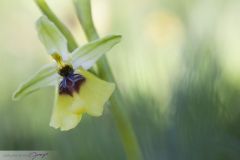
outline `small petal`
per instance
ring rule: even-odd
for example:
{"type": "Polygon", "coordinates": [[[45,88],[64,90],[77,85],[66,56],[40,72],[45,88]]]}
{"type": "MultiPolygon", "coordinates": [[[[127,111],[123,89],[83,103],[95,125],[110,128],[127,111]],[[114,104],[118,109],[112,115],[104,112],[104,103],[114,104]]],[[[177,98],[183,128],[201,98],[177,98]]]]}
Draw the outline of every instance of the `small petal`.
{"type": "Polygon", "coordinates": [[[79,93],[75,92],[74,92],[73,96],[66,95],[62,94],[57,96],[50,123],[50,127],[51,126],[55,128],[59,128],[63,131],[69,130],[76,127],[77,125],[80,121],[83,113],[87,113],[93,116],[98,116],[102,115],[103,111],[104,105],[110,97],[114,90],[115,86],[114,84],[106,82],[98,78],[92,74],[82,69],[78,71],[80,72],[79,73],[86,78],[86,82],[83,83],[80,88],[79,93]]]}
{"type": "Polygon", "coordinates": [[[65,37],[64,36],[55,25],[54,23],[49,20],[46,16],[43,16],[39,18],[37,22],[37,27],[39,38],[46,48],[49,54],[51,55],[55,54],[59,54],[62,56],[63,60],[67,60],[68,49],[67,46],[67,41],[65,37]]]}
{"type": "Polygon", "coordinates": [[[99,58],[112,48],[115,45],[120,42],[121,38],[121,36],[115,35],[113,36],[108,36],[104,38],[93,41],[75,50],[72,54],[73,62],[72,61],[74,69],[76,69],[80,67],[85,68],[83,69],[87,70],[93,66],[99,58]]]}
{"type": "Polygon", "coordinates": [[[43,66],[40,70],[25,82],[21,84],[17,90],[13,95],[13,100],[17,100],[39,89],[45,87],[49,86],[53,86],[57,84],[57,79],[58,81],[59,76],[57,73],[57,71],[56,64],[50,64],[52,65],[47,65],[43,66]]]}
{"type": "MultiPolygon", "coordinates": [[[[112,94],[115,88],[115,84],[104,81],[100,79],[94,75],[82,69],[79,70],[79,71],[81,75],[85,77],[86,78],[86,82],[81,86],[79,94],[80,99],[84,102],[82,108],[85,108],[86,112],[91,115],[94,116],[98,116],[102,115],[103,111],[104,105],[108,100],[112,94]]],[[[77,108],[73,111],[78,113],[81,112],[81,108],[79,109],[77,108]]]]}

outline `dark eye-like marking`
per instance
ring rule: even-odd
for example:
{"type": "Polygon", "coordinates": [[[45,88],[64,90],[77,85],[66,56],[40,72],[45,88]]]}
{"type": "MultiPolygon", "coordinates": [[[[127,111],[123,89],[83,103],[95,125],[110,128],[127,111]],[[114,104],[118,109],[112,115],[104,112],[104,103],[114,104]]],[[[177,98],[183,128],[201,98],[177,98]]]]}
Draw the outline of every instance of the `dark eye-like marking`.
{"type": "Polygon", "coordinates": [[[79,74],[74,74],[74,71],[72,67],[68,65],[67,65],[60,69],[59,73],[63,78],[59,85],[59,94],[64,94],[68,95],[73,96],[74,91],[75,92],[79,93],[80,88],[82,84],[86,81],[85,77],[79,74]]]}
{"type": "Polygon", "coordinates": [[[72,75],[74,72],[73,68],[71,67],[73,66],[67,65],[66,65],[59,70],[59,74],[63,77],[67,77],[72,75]]]}

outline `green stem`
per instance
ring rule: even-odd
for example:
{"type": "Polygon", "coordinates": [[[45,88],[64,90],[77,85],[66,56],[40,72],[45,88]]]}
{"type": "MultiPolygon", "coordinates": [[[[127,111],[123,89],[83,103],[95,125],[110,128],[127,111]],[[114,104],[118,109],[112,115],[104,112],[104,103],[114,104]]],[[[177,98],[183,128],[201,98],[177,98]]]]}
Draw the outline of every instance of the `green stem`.
{"type": "Polygon", "coordinates": [[[89,0],[73,0],[75,4],[76,9],[78,14],[78,17],[85,34],[89,41],[91,41],[99,38],[99,37],[97,33],[93,22],[91,10],[91,5],[89,0]]]}
{"type": "MultiPolygon", "coordinates": [[[[123,101],[123,99],[119,90],[117,86],[116,92],[115,91],[110,100],[112,105],[110,108],[112,112],[114,120],[121,137],[127,157],[130,160],[139,160],[143,159],[143,157],[135,134],[129,119],[125,111],[121,106],[124,106],[123,101]]],[[[75,4],[80,22],[84,30],[88,40],[89,41],[95,40],[99,38],[98,34],[94,26],[94,25],[91,14],[91,7],[90,0],[75,0],[75,4]]],[[[110,81],[116,83],[108,62],[106,56],[103,56],[98,62],[98,69],[99,73],[98,75],[102,78],[108,81],[110,81]]]]}
{"type": "Polygon", "coordinates": [[[68,41],[68,48],[70,52],[71,50],[71,52],[78,47],[78,45],[75,40],[73,36],[66,26],[59,20],[49,7],[47,3],[46,4],[45,0],[35,0],[36,3],[40,9],[51,21],[55,23],[55,24],[67,39],[68,41]]]}

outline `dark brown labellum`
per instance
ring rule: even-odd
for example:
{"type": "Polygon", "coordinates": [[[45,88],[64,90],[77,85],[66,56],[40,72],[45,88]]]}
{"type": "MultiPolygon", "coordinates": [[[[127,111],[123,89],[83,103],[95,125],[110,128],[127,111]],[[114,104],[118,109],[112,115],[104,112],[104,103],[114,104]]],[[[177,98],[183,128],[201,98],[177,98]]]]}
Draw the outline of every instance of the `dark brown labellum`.
{"type": "Polygon", "coordinates": [[[72,67],[68,65],[65,65],[59,72],[59,73],[63,78],[59,85],[59,94],[64,94],[68,95],[73,96],[74,91],[75,92],[79,93],[80,88],[82,84],[86,81],[85,77],[84,77],[80,74],[74,74],[74,71],[72,67]]]}

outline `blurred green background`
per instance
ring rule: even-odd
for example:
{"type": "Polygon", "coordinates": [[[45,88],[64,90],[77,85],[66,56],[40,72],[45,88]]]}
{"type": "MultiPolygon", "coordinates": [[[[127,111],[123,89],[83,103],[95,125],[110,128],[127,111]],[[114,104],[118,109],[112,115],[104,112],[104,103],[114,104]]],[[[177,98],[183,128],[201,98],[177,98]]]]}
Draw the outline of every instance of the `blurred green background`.
{"type": "MultiPolygon", "coordinates": [[[[240,6],[240,0],[122,0],[92,0],[94,21],[101,36],[109,34],[119,34],[123,36],[122,42],[107,55],[125,100],[126,105],[122,106],[127,111],[137,136],[145,159],[150,160],[239,160],[240,154],[240,6]]],[[[11,100],[11,96],[17,86],[40,67],[49,62],[50,58],[38,38],[34,23],[41,14],[33,0],[0,0],[0,17],[1,21],[0,28],[0,77],[0,150],[56,150],[60,159],[107,160],[121,160],[126,159],[110,110],[106,107],[102,117],[96,118],[85,115],[78,127],[68,132],[60,132],[49,127],[49,123],[53,101],[53,88],[46,88],[33,94],[20,101],[15,102],[11,100]]],[[[48,2],[51,7],[73,33],[80,45],[86,43],[86,39],[74,13],[74,7],[71,1],[65,0],[49,0],[48,2]]]]}

